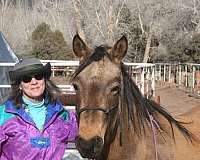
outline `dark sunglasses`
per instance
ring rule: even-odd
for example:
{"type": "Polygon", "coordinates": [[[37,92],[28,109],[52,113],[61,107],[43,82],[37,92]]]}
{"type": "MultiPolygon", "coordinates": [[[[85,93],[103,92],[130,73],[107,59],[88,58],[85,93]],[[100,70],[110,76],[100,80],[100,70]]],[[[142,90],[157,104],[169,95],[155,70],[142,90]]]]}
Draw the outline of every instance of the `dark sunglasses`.
{"type": "Polygon", "coordinates": [[[32,78],[35,78],[37,80],[42,80],[44,78],[44,74],[42,73],[36,73],[38,74],[30,75],[23,76],[21,80],[25,83],[27,83],[31,82],[32,78]]]}

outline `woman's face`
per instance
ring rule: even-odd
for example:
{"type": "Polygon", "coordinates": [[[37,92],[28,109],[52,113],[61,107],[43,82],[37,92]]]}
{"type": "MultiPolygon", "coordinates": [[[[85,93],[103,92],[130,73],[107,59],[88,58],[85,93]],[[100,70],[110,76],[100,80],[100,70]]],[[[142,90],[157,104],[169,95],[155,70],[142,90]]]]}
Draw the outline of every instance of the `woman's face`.
{"type": "Polygon", "coordinates": [[[45,89],[45,82],[43,74],[32,74],[34,75],[26,76],[22,77],[21,83],[20,84],[20,88],[22,91],[23,96],[24,96],[30,100],[34,103],[40,102],[42,100],[44,91],[45,89]]]}

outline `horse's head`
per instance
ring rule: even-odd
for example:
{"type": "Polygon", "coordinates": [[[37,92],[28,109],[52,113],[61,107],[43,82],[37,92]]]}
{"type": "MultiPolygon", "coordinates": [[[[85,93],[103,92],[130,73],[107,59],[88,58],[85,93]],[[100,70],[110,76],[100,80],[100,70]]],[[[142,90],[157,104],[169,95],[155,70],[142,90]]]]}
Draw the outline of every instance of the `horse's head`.
{"type": "Polygon", "coordinates": [[[73,75],[73,85],[77,92],[78,100],[77,108],[76,109],[79,120],[79,135],[76,141],[77,148],[83,157],[91,158],[93,159],[99,156],[102,152],[105,143],[110,143],[109,141],[113,138],[119,123],[118,117],[119,109],[119,103],[121,76],[121,62],[127,51],[128,43],[127,45],[127,40],[124,36],[120,39],[111,47],[99,46],[94,49],[90,49],[77,34],[73,40],[73,49],[75,54],[80,60],[80,65],[73,75]]]}

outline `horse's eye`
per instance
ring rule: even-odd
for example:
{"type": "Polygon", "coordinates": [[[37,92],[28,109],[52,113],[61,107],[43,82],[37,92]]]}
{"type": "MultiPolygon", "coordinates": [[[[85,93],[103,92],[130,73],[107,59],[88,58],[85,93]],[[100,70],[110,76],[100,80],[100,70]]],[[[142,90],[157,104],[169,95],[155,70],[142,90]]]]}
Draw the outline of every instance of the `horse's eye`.
{"type": "Polygon", "coordinates": [[[116,86],[112,88],[111,91],[113,94],[118,94],[120,90],[120,87],[118,86],[116,86]]]}
{"type": "Polygon", "coordinates": [[[79,88],[77,84],[73,84],[73,86],[76,92],[77,90],[78,92],[79,88]]]}

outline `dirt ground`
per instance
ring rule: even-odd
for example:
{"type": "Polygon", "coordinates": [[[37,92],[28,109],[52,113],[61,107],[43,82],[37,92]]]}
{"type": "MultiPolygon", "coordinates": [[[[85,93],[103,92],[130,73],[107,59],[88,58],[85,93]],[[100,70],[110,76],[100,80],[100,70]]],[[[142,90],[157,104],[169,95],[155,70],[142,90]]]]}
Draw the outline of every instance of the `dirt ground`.
{"type": "Polygon", "coordinates": [[[168,110],[172,115],[178,115],[182,113],[184,113],[188,111],[192,108],[198,106],[200,107],[200,98],[194,97],[190,95],[192,94],[187,93],[187,92],[180,89],[174,86],[170,87],[171,86],[165,86],[159,87],[157,85],[155,92],[156,97],[159,96],[160,96],[160,102],[161,106],[162,106],[168,110]]]}

